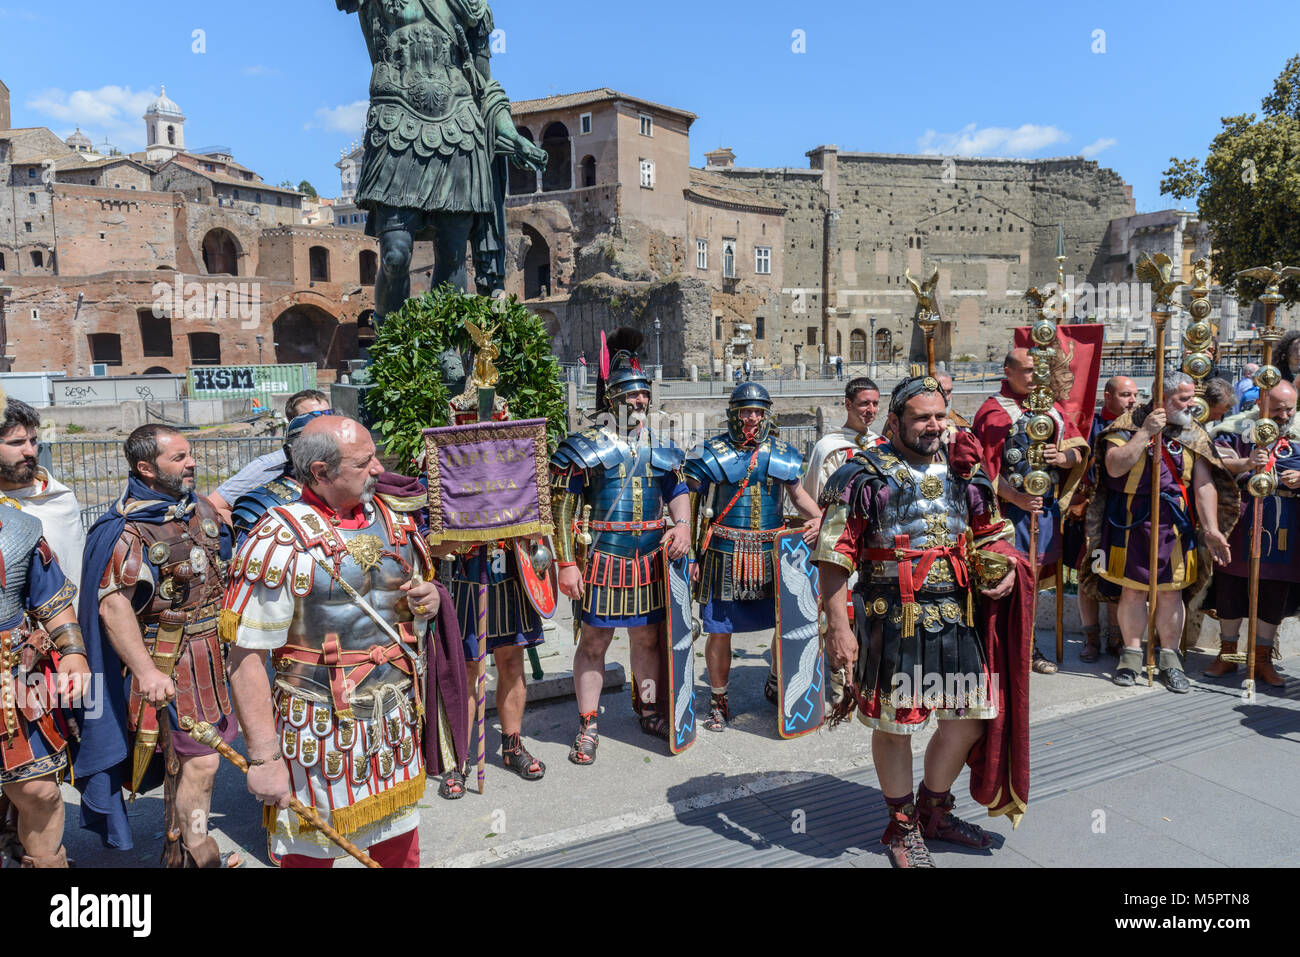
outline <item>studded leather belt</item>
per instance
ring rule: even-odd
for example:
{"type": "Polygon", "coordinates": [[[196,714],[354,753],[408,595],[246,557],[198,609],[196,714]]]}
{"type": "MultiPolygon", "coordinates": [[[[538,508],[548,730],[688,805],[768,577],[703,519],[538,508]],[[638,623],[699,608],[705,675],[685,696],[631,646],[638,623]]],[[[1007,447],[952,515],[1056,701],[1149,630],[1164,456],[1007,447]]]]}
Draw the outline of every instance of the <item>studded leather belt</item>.
{"type": "Polygon", "coordinates": [[[591,521],[589,525],[591,531],[612,532],[645,532],[665,529],[663,519],[652,521],[622,522],[591,521]]]}
{"type": "Polygon", "coordinates": [[[715,525],[712,532],[716,537],[730,541],[745,542],[771,542],[785,529],[781,528],[766,530],[739,529],[715,525]]]}

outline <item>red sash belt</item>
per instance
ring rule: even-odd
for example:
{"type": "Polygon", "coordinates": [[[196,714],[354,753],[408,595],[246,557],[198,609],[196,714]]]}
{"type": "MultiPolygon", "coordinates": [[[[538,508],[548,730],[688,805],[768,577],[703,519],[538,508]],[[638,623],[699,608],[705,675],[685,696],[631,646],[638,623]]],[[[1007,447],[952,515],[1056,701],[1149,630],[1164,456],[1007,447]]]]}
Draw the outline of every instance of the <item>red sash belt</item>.
{"type": "Polygon", "coordinates": [[[589,526],[591,531],[614,532],[646,532],[656,530],[661,530],[665,527],[662,519],[650,521],[616,522],[590,521],[589,526]]]}
{"type": "Polygon", "coordinates": [[[910,536],[899,535],[894,537],[895,549],[869,548],[865,550],[866,557],[872,561],[890,562],[898,565],[899,588],[903,606],[903,637],[913,637],[917,604],[915,600],[916,583],[923,583],[936,559],[945,558],[950,562],[956,584],[962,587],[968,587],[969,577],[964,545],[954,545],[919,550],[910,548],[910,536]]]}
{"type": "MultiPolygon", "coordinates": [[[[324,667],[330,671],[331,696],[336,714],[345,720],[354,717],[349,697],[378,666],[391,664],[404,674],[411,676],[410,662],[401,644],[394,642],[384,645],[375,645],[365,650],[345,651],[340,648],[338,634],[328,632],[320,649],[286,644],[275,652],[275,660],[278,668],[281,661],[324,667]]],[[[402,638],[402,643],[415,645],[417,641],[411,622],[399,622],[396,626],[402,638]]]]}

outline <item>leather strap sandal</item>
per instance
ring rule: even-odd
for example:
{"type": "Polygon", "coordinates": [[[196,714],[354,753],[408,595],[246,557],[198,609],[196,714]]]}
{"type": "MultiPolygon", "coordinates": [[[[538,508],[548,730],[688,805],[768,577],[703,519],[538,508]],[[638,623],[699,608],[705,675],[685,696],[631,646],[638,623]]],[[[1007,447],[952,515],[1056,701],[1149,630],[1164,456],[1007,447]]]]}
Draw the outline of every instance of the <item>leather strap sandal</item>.
{"type": "Polygon", "coordinates": [[[546,768],[542,762],[531,755],[524,746],[519,733],[507,735],[503,735],[502,748],[502,758],[504,766],[518,775],[525,780],[539,780],[544,776],[546,768]]]}

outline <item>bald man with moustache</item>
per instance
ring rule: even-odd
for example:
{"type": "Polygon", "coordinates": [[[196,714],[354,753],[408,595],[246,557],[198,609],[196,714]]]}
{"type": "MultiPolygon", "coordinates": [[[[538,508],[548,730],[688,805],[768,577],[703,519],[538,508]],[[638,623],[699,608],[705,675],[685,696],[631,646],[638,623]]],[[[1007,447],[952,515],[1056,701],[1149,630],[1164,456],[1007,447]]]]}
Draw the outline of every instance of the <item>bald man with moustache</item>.
{"type": "MultiPolygon", "coordinates": [[[[1102,407],[1093,419],[1088,443],[1090,451],[1094,449],[1097,437],[1112,423],[1137,405],[1138,389],[1133,379],[1125,376],[1117,376],[1108,380],[1104,386],[1102,407]]],[[[1075,555],[1075,570],[1080,570],[1084,563],[1091,560],[1086,551],[1083,527],[1084,514],[1097,486],[1097,472],[1094,458],[1087,470],[1066,521],[1065,552],[1067,556],[1075,555]]],[[[1079,660],[1089,663],[1099,660],[1101,653],[1100,630],[1100,603],[1097,597],[1081,589],[1077,593],[1084,640],[1079,660]]],[[[1107,652],[1118,655],[1122,642],[1118,628],[1111,618],[1107,628],[1107,652]]]]}
{"type": "Polygon", "coordinates": [[[1226,567],[1216,570],[1203,609],[1214,612],[1220,620],[1221,653],[1203,674],[1216,678],[1236,673],[1239,665],[1224,658],[1237,653],[1242,622],[1248,615],[1249,573],[1255,500],[1243,486],[1257,468],[1272,463],[1278,479],[1275,493],[1262,499],[1262,525],[1256,656],[1254,678],[1274,688],[1286,684],[1272,664],[1275,637],[1282,620],[1300,613],[1300,420],[1296,415],[1297,393],[1295,386],[1284,380],[1267,392],[1268,415],[1281,431],[1276,445],[1259,447],[1253,441],[1253,424],[1260,417],[1258,408],[1249,413],[1250,429],[1217,437],[1216,446],[1225,465],[1242,483],[1241,515],[1229,540],[1232,558],[1226,567]]]}

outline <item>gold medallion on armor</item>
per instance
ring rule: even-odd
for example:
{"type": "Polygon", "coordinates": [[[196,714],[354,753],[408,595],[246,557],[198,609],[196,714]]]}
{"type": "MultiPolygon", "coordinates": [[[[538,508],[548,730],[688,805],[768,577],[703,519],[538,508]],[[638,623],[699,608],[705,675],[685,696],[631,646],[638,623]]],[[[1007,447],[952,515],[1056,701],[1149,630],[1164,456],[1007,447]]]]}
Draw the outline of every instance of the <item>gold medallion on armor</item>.
{"type": "Polygon", "coordinates": [[[928,376],[923,381],[923,387],[925,390],[933,392],[939,390],[939,383],[934,377],[928,376]]]}
{"type": "Polygon", "coordinates": [[[904,485],[912,483],[912,476],[910,471],[905,467],[901,467],[895,471],[894,476],[899,483],[904,485]]]}
{"type": "Polygon", "coordinates": [[[262,569],[262,562],[260,558],[258,559],[251,559],[248,563],[246,576],[251,581],[255,581],[258,577],[262,569]]]}
{"type": "Polygon", "coordinates": [[[354,721],[340,720],[338,724],[337,735],[337,743],[341,748],[350,750],[356,739],[356,724],[354,721]]]}
{"type": "Polygon", "coordinates": [[[400,716],[396,715],[390,715],[385,719],[387,735],[387,739],[390,744],[396,744],[400,740],[403,727],[403,723],[400,716]]]}
{"type": "Polygon", "coordinates": [[[296,758],[298,751],[298,732],[292,727],[284,729],[282,744],[282,754],[288,758],[296,758]]]}
{"type": "Polygon", "coordinates": [[[317,535],[323,534],[324,529],[318,517],[314,514],[307,514],[302,517],[303,524],[307,525],[309,529],[317,535]]]}
{"type": "Polygon", "coordinates": [[[941,624],[941,618],[940,611],[937,607],[930,605],[922,606],[923,624],[926,630],[935,630],[939,628],[941,624]]]}
{"type": "Polygon", "coordinates": [[[170,549],[168,545],[162,542],[155,542],[148,548],[148,558],[153,564],[160,565],[168,560],[170,554],[170,549]]]}
{"type": "Polygon", "coordinates": [[[360,785],[365,783],[370,779],[371,771],[371,759],[363,752],[353,754],[351,765],[351,780],[354,785],[360,785]]]}
{"type": "Polygon", "coordinates": [[[944,620],[950,623],[955,623],[961,618],[962,612],[961,608],[954,602],[950,601],[943,601],[940,606],[940,612],[944,620]]]}
{"type": "Polygon", "coordinates": [[[281,527],[276,533],[276,540],[284,544],[290,544],[293,540],[293,535],[287,528],[281,527]]]}
{"type": "Polygon", "coordinates": [[[301,727],[306,721],[306,703],[302,698],[292,698],[290,709],[290,722],[296,727],[301,727]]]}
{"type": "Polygon", "coordinates": [[[219,530],[216,522],[209,518],[205,518],[200,523],[203,533],[210,538],[218,538],[219,530]]]}
{"type": "Polygon", "coordinates": [[[942,548],[948,546],[948,516],[946,512],[942,512],[925,516],[926,532],[929,548],[942,548]]]}
{"type": "Polygon", "coordinates": [[[306,594],[310,585],[310,578],[305,574],[296,574],[294,582],[294,587],[295,591],[301,594],[306,594]]]}
{"type": "Polygon", "coordinates": [[[264,580],[266,584],[271,587],[275,587],[280,584],[283,574],[283,568],[276,566],[270,566],[267,570],[264,580]]]}
{"type": "Polygon", "coordinates": [[[383,543],[378,537],[368,534],[361,534],[348,541],[346,548],[348,555],[360,566],[363,573],[378,567],[382,559],[383,543]]]}
{"type": "Polygon", "coordinates": [[[198,546],[193,546],[189,553],[189,559],[191,567],[196,574],[202,574],[208,569],[208,557],[206,552],[198,546]]]}
{"type": "Polygon", "coordinates": [[[330,731],[331,723],[330,709],[325,705],[313,704],[312,713],[312,727],[314,731],[318,736],[322,736],[326,734],[330,731]]]}
{"type": "Polygon", "coordinates": [[[882,616],[887,613],[889,606],[887,601],[884,597],[879,597],[872,603],[872,611],[877,616],[882,616]]]}
{"type": "Polygon", "coordinates": [[[401,741],[400,748],[400,763],[405,766],[410,763],[414,753],[414,741],[413,737],[408,736],[401,741]]]}
{"type": "Polygon", "coordinates": [[[315,765],[318,754],[318,740],[309,734],[304,734],[301,739],[301,752],[299,763],[304,767],[311,767],[315,765]]]}
{"type": "Polygon", "coordinates": [[[920,488],[923,495],[929,499],[937,499],[943,494],[943,483],[936,475],[926,475],[922,480],[920,484],[920,488]]]}
{"type": "MultiPolygon", "coordinates": [[[[283,694],[278,701],[278,711],[281,718],[287,719],[289,712],[289,697],[283,694]]],[[[279,669],[282,661],[277,661],[275,666],[279,669]]]]}
{"type": "Polygon", "coordinates": [[[391,748],[385,747],[378,752],[378,760],[379,770],[381,778],[386,778],[391,777],[395,768],[394,753],[391,748]]]}
{"type": "Polygon", "coordinates": [[[325,775],[328,779],[335,779],[341,776],[342,770],[342,754],[336,751],[327,751],[325,755],[324,769],[325,775]]]}
{"type": "Polygon", "coordinates": [[[173,579],[169,576],[163,581],[159,587],[159,595],[165,600],[171,601],[175,594],[175,584],[173,579]]]}

